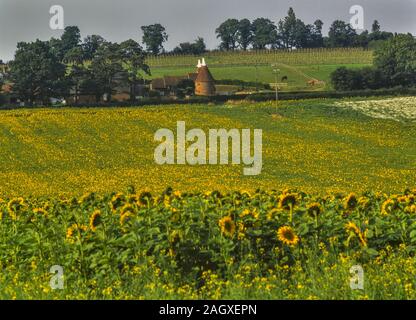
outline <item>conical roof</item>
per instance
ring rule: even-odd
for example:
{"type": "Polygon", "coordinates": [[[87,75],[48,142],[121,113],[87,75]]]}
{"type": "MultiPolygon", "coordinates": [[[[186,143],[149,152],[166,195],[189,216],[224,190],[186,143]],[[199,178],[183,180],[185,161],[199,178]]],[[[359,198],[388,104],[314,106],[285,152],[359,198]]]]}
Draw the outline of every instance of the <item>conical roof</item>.
{"type": "Polygon", "coordinates": [[[198,75],[196,79],[196,82],[214,82],[214,79],[207,66],[201,66],[198,70],[198,75]]]}

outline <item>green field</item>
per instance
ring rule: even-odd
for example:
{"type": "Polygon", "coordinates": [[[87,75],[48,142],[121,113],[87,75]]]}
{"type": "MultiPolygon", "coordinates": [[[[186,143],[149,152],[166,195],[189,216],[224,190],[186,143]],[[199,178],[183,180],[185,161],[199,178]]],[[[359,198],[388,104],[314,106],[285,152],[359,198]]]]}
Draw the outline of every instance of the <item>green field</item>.
{"type": "MultiPolygon", "coordinates": [[[[330,75],[337,67],[344,66],[351,68],[357,68],[372,65],[373,57],[373,52],[361,49],[310,49],[289,52],[285,51],[260,51],[228,53],[224,52],[211,52],[206,54],[205,58],[215,79],[219,80],[226,79],[236,79],[251,82],[274,83],[275,79],[271,65],[276,63],[280,70],[278,83],[284,75],[288,77],[287,86],[282,86],[281,91],[318,90],[331,90],[330,75]],[[307,82],[312,79],[316,79],[325,82],[314,87],[309,86],[307,82]]],[[[181,76],[196,71],[196,63],[199,57],[191,56],[160,56],[158,57],[150,57],[147,61],[151,68],[152,75],[148,78],[152,79],[169,75],[181,76]]]]}
{"type": "MultiPolygon", "coordinates": [[[[78,195],[88,192],[109,192],[132,185],[157,191],[163,190],[169,185],[179,190],[224,190],[265,188],[266,189],[294,187],[313,193],[374,190],[390,192],[398,192],[415,184],[414,170],[416,163],[416,127],[413,122],[406,122],[372,118],[362,112],[336,106],[339,101],[334,100],[282,101],[278,109],[279,116],[273,118],[274,103],[228,103],[223,105],[155,106],[132,108],[104,108],[82,109],[75,108],[2,111],[0,119],[0,195],[48,195],[61,193],[78,195]],[[252,177],[242,176],[242,166],[159,166],[154,164],[153,153],[157,145],[152,138],[159,128],[168,128],[175,130],[177,121],[185,121],[188,129],[199,128],[206,130],[210,128],[261,128],[263,132],[263,170],[261,175],[252,177]]],[[[389,106],[398,108],[406,103],[399,99],[387,102],[389,106]]],[[[414,102],[413,98],[404,98],[410,109],[414,102]]]]}

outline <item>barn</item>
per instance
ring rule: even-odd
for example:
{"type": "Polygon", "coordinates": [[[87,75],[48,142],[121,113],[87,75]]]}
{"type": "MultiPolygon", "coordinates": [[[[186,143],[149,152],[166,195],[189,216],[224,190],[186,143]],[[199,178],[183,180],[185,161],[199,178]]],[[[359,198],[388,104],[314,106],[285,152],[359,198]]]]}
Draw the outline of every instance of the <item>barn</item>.
{"type": "Polygon", "coordinates": [[[198,61],[198,67],[197,65],[198,71],[197,76],[195,82],[195,95],[202,96],[212,96],[216,94],[215,81],[207,65],[206,64],[204,57],[201,64],[201,61],[198,61]]]}

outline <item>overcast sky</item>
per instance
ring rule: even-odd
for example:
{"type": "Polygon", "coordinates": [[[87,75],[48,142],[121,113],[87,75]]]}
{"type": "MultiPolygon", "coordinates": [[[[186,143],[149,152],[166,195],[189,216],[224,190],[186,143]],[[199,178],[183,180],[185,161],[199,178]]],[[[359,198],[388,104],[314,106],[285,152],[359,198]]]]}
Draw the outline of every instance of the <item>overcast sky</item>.
{"type": "Polygon", "coordinates": [[[204,38],[209,48],[215,48],[218,44],[215,34],[215,28],[227,18],[249,18],[266,17],[276,22],[285,15],[290,5],[294,8],[297,15],[307,23],[312,23],[319,18],[325,23],[325,33],[328,29],[330,24],[334,19],[350,20],[349,8],[353,5],[362,5],[365,11],[365,26],[369,29],[374,19],[378,19],[384,30],[398,32],[411,32],[416,35],[416,0],[116,0],[0,0],[0,59],[7,61],[13,57],[17,41],[32,41],[38,38],[44,40],[61,35],[61,31],[49,29],[49,21],[51,17],[49,10],[52,5],[62,5],[65,13],[65,25],[79,25],[83,37],[89,34],[99,34],[108,40],[119,42],[130,38],[141,41],[141,36],[140,26],[156,23],[160,23],[165,26],[169,35],[169,40],[165,47],[170,50],[180,42],[191,41],[200,36],[204,38]]]}

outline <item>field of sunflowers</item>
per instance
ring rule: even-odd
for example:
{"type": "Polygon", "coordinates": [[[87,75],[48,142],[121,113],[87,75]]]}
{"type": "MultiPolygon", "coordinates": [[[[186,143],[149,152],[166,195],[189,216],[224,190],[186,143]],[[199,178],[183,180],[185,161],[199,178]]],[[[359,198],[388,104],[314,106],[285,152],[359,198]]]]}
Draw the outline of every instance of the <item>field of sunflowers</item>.
{"type": "Polygon", "coordinates": [[[218,191],[202,193],[182,193],[168,188],[158,195],[147,191],[137,192],[131,187],[123,193],[113,193],[102,196],[92,193],[76,198],[17,198],[0,200],[0,299],[271,299],[416,299],[416,190],[393,195],[380,193],[340,194],[317,197],[295,190],[222,193],[218,191]],[[351,290],[351,267],[359,265],[364,271],[363,288],[351,290]],[[63,270],[62,287],[53,289],[51,267],[59,265],[63,270]]]}
{"type": "Polygon", "coordinates": [[[416,154],[415,97],[402,98],[376,99],[285,101],[275,108],[274,103],[228,102],[222,105],[154,106],[135,108],[93,108],[31,109],[0,111],[0,299],[416,299],[416,154]],[[244,177],[240,166],[159,166],[154,164],[154,133],[161,128],[176,128],[176,121],[185,121],[189,128],[261,128],[263,132],[263,170],[260,176],[244,177]],[[353,286],[357,278],[352,270],[361,270],[358,287],[353,286]]]}

